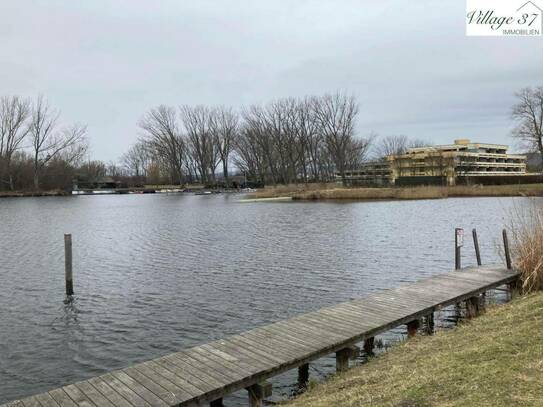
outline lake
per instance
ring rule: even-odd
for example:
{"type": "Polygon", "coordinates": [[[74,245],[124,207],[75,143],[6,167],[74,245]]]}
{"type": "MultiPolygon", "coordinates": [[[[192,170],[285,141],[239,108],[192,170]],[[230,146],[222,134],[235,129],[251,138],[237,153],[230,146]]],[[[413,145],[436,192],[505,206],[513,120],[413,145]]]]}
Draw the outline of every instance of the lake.
{"type": "MultiPolygon", "coordinates": [[[[476,264],[470,232],[475,226],[478,230],[483,263],[501,262],[497,252],[503,226],[509,221],[509,210],[530,203],[529,198],[486,198],[338,203],[331,202],[239,203],[240,195],[232,194],[206,196],[157,194],[0,199],[0,282],[0,402],[43,391],[195,345],[275,321],[454,268],[454,227],[464,227],[466,234],[462,265],[476,264]],[[64,233],[73,233],[75,303],[64,306],[64,233]]],[[[278,379],[279,394],[289,394],[295,382],[295,373],[278,379]]],[[[325,375],[335,362],[325,359],[311,374],[325,375]]],[[[233,405],[243,404],[245,394],[224,401],[233,405]]]]}

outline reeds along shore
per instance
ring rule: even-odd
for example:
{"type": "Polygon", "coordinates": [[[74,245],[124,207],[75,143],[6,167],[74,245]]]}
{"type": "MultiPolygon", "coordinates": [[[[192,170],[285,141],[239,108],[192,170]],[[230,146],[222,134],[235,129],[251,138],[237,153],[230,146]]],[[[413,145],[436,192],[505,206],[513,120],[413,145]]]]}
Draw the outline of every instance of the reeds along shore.
{"type": "Polygon", "coordinates": [[[522,284],[521,288],[522,292],[527,293],[543,290],[543,204],[534,201],[529,207],[519,207],[515,209],[511,216],[511,224],[510,228],[512,236],[514,267],[520,271],[522,284]]]}
{"type": "Polygon", "coordinates": [[[251,195],[252,199],[290,196],[295,200],[327,200],[331,199],[344,200],[368,200],[391,199],[435,199],[451,197],[471,197],[524,196],[543,196],[543,184],[528,184],[485,186],[449,186],[445,187],[435,186],[402,187],[388,188],[368,188],[360,187],[356,188],[340,187],[336,184],[310,184],[306,185],[290,185],[265,188],[251,195]]]}

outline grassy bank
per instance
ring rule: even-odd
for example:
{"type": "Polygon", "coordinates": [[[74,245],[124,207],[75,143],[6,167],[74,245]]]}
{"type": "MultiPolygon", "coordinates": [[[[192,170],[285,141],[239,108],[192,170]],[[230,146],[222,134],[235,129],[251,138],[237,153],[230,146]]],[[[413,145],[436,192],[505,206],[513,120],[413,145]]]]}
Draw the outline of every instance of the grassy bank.
{"type": "Polygon", "coordinates": [[[288,407],[309,406],[465,406],[543,406],[543,309],[543,292],[520,297],[508,304],[491,308],[486,314],[450,331],[442,331],[431,337],[417,337],[393,348],[384,354],[316,386],[296,399],[286,403],[288,407]]]}
{"type": "Polygon", "coordinates": [[[49,191],[0,191],[0,198],[15,197],[31,197],[52,196],[66,196],[71,194],[63,190],[51,190],[49,191]]]}
{"type": "Polygon", "coordinates": [[[486,186],[453,186],[447,187],[429,186],[386,188],[348,188],[340,187],[336,184],[310,184],[308,185],[298,185],[282,186],[263,189],[249,196],[253,199],[288,196],[296,200],[364,200],[395,199],[435,199],[451,197],[474,197],[478,196],[485,197],[508,196],[543,196],[543,184],[529,184],[486,186]]]}

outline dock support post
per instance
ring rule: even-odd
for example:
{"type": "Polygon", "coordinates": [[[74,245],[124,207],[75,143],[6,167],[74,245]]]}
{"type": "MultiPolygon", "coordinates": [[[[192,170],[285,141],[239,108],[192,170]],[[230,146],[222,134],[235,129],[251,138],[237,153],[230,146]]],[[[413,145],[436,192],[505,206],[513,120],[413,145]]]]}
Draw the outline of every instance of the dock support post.
{"type": "Polygon", "coordinates": [[[209,407],[223,407],[223,399],[221,398],[214,400],[210,402],[209,407]]]}
{"type": "Polygon", "coordinates": [[[271,383],[267,382],[261,382],[263,383],[258,383],[251,386],[247,388],[249,399],[249,407],[263,407],[263,400],[268,397],[272,395],[272,387],[271,383]]]}
{"type": "Polygon", "coordinates": [[[309,364],[307,363],[298,367],[298,388],[301,389],[306,389],[308,384],[309,378],[309,364]]]}
{"type": "Polygon", "coordinates": [[[349,361],[351,353],[351,349],[349,348],[345,348],[336,352],[336,373],[344,372],[344,371],[348,370],[349,365],[349,361]]]}
{"type": "Polygon", "coordinates": [[[64,234],[65,258],[65,275],[66,295],[68,298],[74,295],[73,286],[73,281],[72,258],[72,238],[71,234],[64,234]]]}
{"type": "Polygon", "coordinates": [[[480,297],[476,296],[470,298],[466,300],[466,318],[470,319],[476,317],[479,313],[479,298],[480,297]]]}
{"type": "Polygon", "coordinates": [[[434,321],[434,314],[433,312],[429,314],[428,314],[425,319],[426,324],[425,325],[425,330],[426,334],[431,335],[435,334],[434,333],[435,322],[434,321]]]}
{"type": "Polygon", "coordinates": [[[510,298],[513,299],[518,296],[522,288],[520,279],[517,279],[507,285],[509,285],[510,294],[510,298]]]}
{"type": "Polygon", "coordinates": [[[365,353],[369,356],[371,356],[375,353],[373,352],[375,339],[374,337],[369,337],[371,338],[367,338],[364,342],[363,348],[365,353]]]}
{"type": "Polygon", "coordinates": [[[413,337],[415,336],[420,325],[420,321],[418,320],[414,320],[408,323],[407,324],[407,329],[408,337],[413,337]]]}
{"type": "Polygon", "coordinates": [[[472,231],[474,245],[477,263],[478,266],[481,266],[482,264],[480,253],[479,245],[478,240],[477,232],[475,228],[472,231]]]}

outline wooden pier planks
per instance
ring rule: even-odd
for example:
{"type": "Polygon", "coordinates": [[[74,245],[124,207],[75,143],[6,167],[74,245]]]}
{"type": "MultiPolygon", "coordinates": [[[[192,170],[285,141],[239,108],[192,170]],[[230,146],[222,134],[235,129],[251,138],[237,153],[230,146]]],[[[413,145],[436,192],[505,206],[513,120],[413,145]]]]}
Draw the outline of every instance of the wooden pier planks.
{"type": "Polygon", "coordinates": [[[495,287],[515,281],[519,274],[499,266],[486,266],[459,270],[426,278],[417,282],[369,295],[364,298],[336,305],[257,328],[237,335],[185,350],[44,393],[5,404],[0,407],[129,407],[190,406],[219,399],[235,391],[261,383],[269,378],[331,353],[340,351],[360,341],[371,338],[396,326],[416,320],[446,306],[469,299],[495,287]]]}

